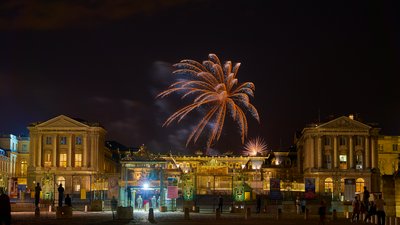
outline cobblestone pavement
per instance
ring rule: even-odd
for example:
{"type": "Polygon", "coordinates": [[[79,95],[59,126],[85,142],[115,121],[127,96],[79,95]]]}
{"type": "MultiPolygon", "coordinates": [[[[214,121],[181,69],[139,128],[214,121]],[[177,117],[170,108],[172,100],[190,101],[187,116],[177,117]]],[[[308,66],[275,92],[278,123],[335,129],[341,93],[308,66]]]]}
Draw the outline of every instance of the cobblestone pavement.
{"type": "MultiPolygon", "coordinates": [[[[114,224],[118,225],[139,224],[161,224],[170,225],[168,224],[181,225],[188,224],[195,225],[199,224],[216,225],[222,224],[237,225],[267,224],[276,225],[299,225],[303,224],[310,225],[318,225],[318,218],[316,215],[312,215],[306,221],[302,215],[290,214],[282,214],[282,218],[278,220],[276,219],[275,215],[267,214],[251,214],[250,218],[245,218],[244,214],[236,213],[223,213],[217,221],[215,213],[190,213],[189,219],[184,219],[184,212],[155,212],[154,215],[155,221],[151,223],[148,220],[148,212],[134,212],[134,220],[113,220],[112,215],[110,211],[98,212],[88,212],[74,211],[72,218],[55,219],[55,212],[42,212],[40,217],[35,217],[34,212],[12,212],[12,224],[16,225],[20,224],[45,225],[50,224],[54,225],[61,224],[65,225],[86,224],[90,224],[109,225],[114,224]]],[[[345,225],[351,223],[343,218],[339,218],[337,221],[331,221],[327,220],[326,225],[345,225]]]]}

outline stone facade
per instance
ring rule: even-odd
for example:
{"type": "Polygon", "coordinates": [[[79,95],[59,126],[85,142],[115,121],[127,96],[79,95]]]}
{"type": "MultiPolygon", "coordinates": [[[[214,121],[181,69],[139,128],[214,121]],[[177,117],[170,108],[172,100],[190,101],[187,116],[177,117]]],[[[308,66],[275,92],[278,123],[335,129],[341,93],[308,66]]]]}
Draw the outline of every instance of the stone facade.
{"type": "Polygon", "coordinates": [[[74,119],[61,115],[44,122],[31,123],[28,127],[30,134],[30,156],[28,166],[28,186],[32,191],[38,181],[42,186],[42,198],[46,200],[57,200],[57,188],[61,182],[65,190],[65,194],[76,195],[85,198],[95,199],[100,198],[104,198],[108,189],[108,180],[116,175],[118,166],[117,163],[112,160],[110,151],[105,146],[105,140],[106,130],[97,123],[90,123],[78,119],[74,119]]]}
{"type": "Polygon", "coordinates": [[[316,193],[323,195],[332,195],[334,199],[340,199],[344,192],[344,179],[356,179],[356,192],[362,192],[365,185],[371,192],[380,192],[379,178],[378,157],[377,145],[379,129],[356,120],[351,116],[343,116],[324,123],[316,124],[312,124],[302,130],[301,134],[296,141],[298,152],[299,171],[303,173],[305,178],[315,178],[316,193]]]}

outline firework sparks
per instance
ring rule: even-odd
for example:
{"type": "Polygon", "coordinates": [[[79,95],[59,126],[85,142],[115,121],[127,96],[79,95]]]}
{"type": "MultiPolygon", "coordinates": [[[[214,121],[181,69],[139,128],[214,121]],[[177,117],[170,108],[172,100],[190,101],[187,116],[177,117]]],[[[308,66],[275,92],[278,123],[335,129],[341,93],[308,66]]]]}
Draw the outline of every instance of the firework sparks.
{"type": "Polygon", "coordinates": [[[267,150],[267,145],[264,140],[263,138],[257,137],[257,138],[249,140],[246,144],[244,148],[245,148],[244,154],[252,156],[256,156],[256,155],[265,153],[267,150]]]}
{"type": "Polygon", "coordinates": [[[250,102],[249,96],[254,97],[255,85],[251,82],[246,82],[239,85],[237,76],[240,63],[236,63],[232,69],[232,64],[229,60],[222,66],[218,57],[214,54],[209,54],[209,60],[203,61],[202,64],[193,60],[183,60],[173,66],[177,69],[173,73],[186,76],[172,84],[168,89],[160,93],[156,98],[162,98],[175,92],[182,95],[182,99],[192,95],[194,98],[192,102],[174,113],[166,120],[163,126],[168,126],[174,121],[179,122],[191,112],[196,109],[201,108],[206,110],[206,112],[190,134],[187,140],[186,145],[191,141],[196,142],[201,134],[207,131],[205,129],[207,125],[212,125],[208,134],[207,147],[209,147],[216,141],[218,141],[221,135],[227,113],[229,113],[233,119],[239,126],[242,143],[247,135],[248,125],[245,112],[249,112],[259,122],[259,116],[257,110],[250,102]]]}

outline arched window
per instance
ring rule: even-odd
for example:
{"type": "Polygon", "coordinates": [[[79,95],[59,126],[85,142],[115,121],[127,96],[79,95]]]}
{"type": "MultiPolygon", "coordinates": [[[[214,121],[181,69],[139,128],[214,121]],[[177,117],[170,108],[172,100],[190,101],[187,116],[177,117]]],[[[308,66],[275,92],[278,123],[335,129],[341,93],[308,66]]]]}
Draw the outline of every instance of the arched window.
{"type": "Polygon", "coordinates": [[[62,185],[65,189],[65,178],[62,176],[61,176],[57,178],[57,188],[61,183],[62,185]]]}
{"type": "Polygon", "coordinates": [[[332,192],[333,190],[333,179],[331,178],[326,178],[325,181],[324,186],[325,192],[332,192]]]}
{"type": "Polygon", "coordinates": [[[360,178],[356,179],[356,192],[363,192],[363,187],[365,186],[365,182],[363,178],[360,178]]]}

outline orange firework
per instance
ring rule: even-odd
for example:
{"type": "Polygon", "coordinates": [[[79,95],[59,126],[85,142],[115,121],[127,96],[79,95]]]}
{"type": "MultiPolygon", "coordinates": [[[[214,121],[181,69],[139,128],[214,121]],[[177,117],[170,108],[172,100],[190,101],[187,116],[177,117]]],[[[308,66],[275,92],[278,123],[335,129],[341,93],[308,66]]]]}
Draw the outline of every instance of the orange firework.
{"type": "Polygon", "coordinates": [[[246,148],[245,149],[244,153],[251,156],[256,156],[256,155],[265,153],[267,150],[267,145],[264,140],[263,138],[259,137],[252,139],[247,142],[244,148],[246,148]]]}
{"type": "Polygon", "coordinates": [[[191,103],[172,114],[165,122],[162,126],[168,126],[174,121],[180,122],[184,117],[194,110],[201,107],[207,110],[200,121],[193,130],[188,138],[186,145],[191,141],[196,142],[207,124],[212,125],[208,135],[207,146],[208,147],[220,138],[225,120],[226,114],[230,113],[234,121],[238,123],[241,135],[242,144],[247,135],[248,125],[245,111],[250,112],[253,117],[259,121],[259,116],[257,110],[250,102],[249,96],[254,97],[255,86],[252,82],[238,83],[237,75],[240,63],[236,63],[232,69],[232,64],[229,60],[222,66],[218,57],[214,54],[209,54],[209,60],[203,61],[202,64],[193,60],[182,60],[173,66],[177,69],[173,73],[187,76],[174,83],[166,90],[157,95],[157,98],[167,96],[172,93],[176,92],[182,95],[182,99],[190,95],[195,97],[191,103]]]}

